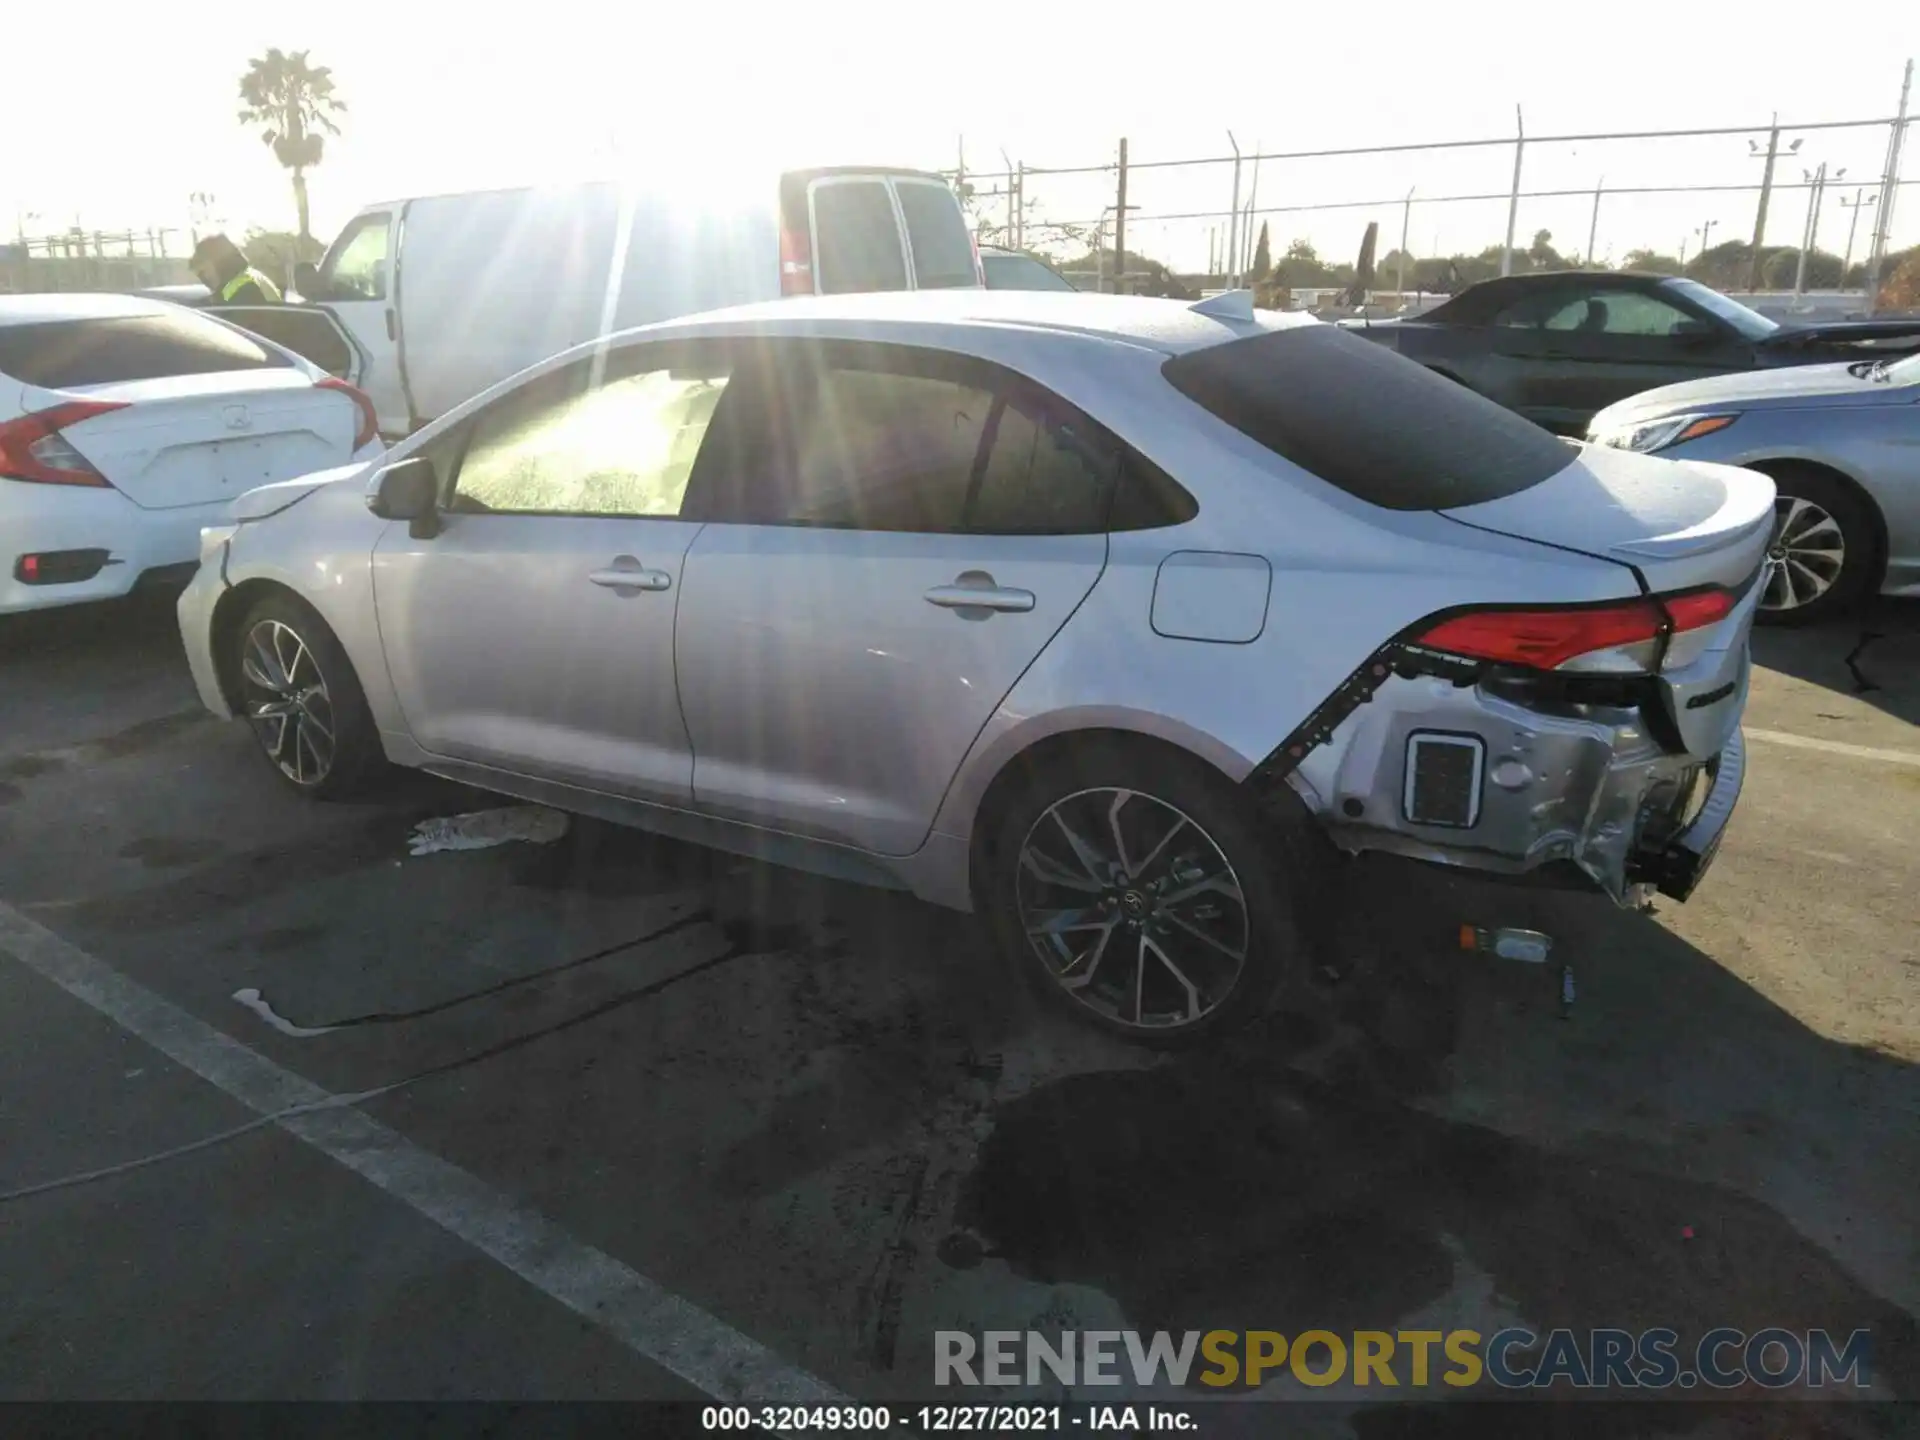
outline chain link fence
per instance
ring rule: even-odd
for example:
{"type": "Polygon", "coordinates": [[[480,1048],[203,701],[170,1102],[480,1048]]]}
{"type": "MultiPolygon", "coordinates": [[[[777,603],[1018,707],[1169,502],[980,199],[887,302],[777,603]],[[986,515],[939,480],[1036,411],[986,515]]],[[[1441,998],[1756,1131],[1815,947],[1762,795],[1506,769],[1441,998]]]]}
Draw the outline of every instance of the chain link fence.
{"type": "Polygon", "coordinates": [[[1375,291],[1440,291],[1509,271],[1591,264],[1684,271],[1731,293],[1768,293],[1809,309],[1822,291],[1847,292],[1854,307],[1871,308],[1866,292],[1909,261],[1920,284],[1920,226],[1910,192],[1902,229],[1897,201],[1918,182],[1900,178],[1901,144],[1912,126],[1905,89],[1896,112],[1872,118],[1655,131],[1527,136],[1520,115],[1513,135],[1285,152],[1235,141],[1209,157],[1159,158],[1121,140],[1110,157],[1087,164],[1036,164],[1005,156],[1002,168],[951,170],[983,243],[1037,251],[1087,289],[1205,290],[1272,275],[1298,292],[1349,286],[1366,227],[1377,225],[1375,291]]]}

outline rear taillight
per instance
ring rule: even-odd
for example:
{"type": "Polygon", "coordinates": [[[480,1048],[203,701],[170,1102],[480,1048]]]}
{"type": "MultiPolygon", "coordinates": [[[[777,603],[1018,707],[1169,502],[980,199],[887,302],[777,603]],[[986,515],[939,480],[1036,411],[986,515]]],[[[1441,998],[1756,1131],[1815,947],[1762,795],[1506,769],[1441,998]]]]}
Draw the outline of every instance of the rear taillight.
{"type": "Polygon", "coordinates": [[[345,393],[355,404],[360,415],[353,448],[357,451],[373,441],[378,435],[377,415],[372,402],[365,393],[345,380],[330,377],[317,382],[317,387],[345,393]]]}
{"type": "Polygon", "coordinates": [[[60,434],[64,428],[125,407],[125,402],[73,401],[0,423],[0,478],[39,483],[110,489],[108,480],[60,434]]]}
{"type": "Polygon", "coordinates": [[[784,225],[780,233],[779,250],[781,292],[783,296],[815,294],[815,288],[809,239],[804,229],[784,225]]]}
{"type": "Polygon", "coordinates": [[[1652,643],[1665,634],[1675,634],[1715,624],[1732,611],[1735,598],[1727,591],[1711,588],[1662,597],[1651,597],[1600,606],[1478,610],[1452,616],[1418,636],[1418,644],[1464,657],[1541,670],[1559,669],[1583,657],[1652,643]]]}

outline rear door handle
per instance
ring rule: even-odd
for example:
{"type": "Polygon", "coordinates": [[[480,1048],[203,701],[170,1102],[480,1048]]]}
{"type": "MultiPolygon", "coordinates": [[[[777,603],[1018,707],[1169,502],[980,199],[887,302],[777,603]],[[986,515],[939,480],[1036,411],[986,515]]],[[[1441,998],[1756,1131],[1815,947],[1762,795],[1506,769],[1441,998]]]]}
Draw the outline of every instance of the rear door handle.
{"type": "Polygon", "coordinates": [[[397,339],[395,311],[389,307],[385,312],[385,325],[387,337],[390,341],[397,339]]]}
{"type": "Polygon", "coordinates": [[[671,576],[666,572],[642,568],[620,568],[616,567],[592,571],[588,577],[590,582],[601,587],[627,591],[664,591],[670,588],[671,576]]]}
{"type": "Polygon", "coordinates": [[[925,592],[927,602],[943,608],[962,610],[972,609],[1011,613],[1025,613],[1034,610],[1037,597],[1030,591],[998,586],[991,575],[978,571],[968,571],[959,576],[954,583],[934,587],[925,592]]]}

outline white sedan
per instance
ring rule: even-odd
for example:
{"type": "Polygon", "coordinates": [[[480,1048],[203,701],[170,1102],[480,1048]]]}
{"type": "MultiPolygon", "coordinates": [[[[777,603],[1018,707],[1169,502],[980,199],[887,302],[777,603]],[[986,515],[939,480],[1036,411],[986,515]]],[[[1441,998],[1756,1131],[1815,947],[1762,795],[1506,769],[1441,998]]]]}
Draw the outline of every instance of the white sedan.
{"type": "Polygon", "coordinates": [[[980,911],[1007,953],[1060,1002],[1125,1036],[1173,1044],[1239,1023],[1304,967],[1303,911],[1320,902],[1326,841],[1510,875],[1552,867],[1630,902],[1652,888],[1684,900],[1707,869],[1741,788],[1748,635],[1773,516],[1774,486],[1756,473],[1569,444],[1423,367],[1337,327],[1255,309],[1244,291],[1196,304],[1112,296],[959,290],[788,299],[628,332],[556,356],[450,412],[381,459],[254,491],[205,536],[203,565],[178,605],[187,658],[207,707],[248,723],[277,775],[314,798],[348,793],[385,759],[539,802],[980,911]]]}
{"type": "Polygon", "coordinates": [[[279,347],[212,317],[157,300],[107,294],[55,294],[0,297],[0,614],[123,596],[137,587],[189,578],[198,560],[200,527],[224,521],[231,500],[254,487],[382,453],[370,404],[359,391],[279,347]]]}

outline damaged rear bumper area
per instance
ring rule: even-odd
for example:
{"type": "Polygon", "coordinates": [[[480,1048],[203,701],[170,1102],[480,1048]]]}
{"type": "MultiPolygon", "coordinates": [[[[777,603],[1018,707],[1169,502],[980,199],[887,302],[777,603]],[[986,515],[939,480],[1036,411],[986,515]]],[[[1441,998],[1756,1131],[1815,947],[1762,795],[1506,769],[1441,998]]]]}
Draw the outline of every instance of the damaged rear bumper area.
{"type": "Polygon", "coordinates": [[[1556,863],[1569,863],[1620,904],[1636,904],[1652,891],[1685,901],[1714,859],[1744,782],[1744,746],[1737,724],[1746,696],[1749,667],[1744,645],[1722,659],[1711,687],[1670,685],[1660,680],[1553,688],[1497,674],[1429,674],[1389,658],[1342,715],[1296,755],[1279,755],[1253,777],[1256,784],[1287,784],[1318,815],[1336,844],[1350,852],[1374,850],[1504,875],[1522,875],[1556,863]],[[1715,723],[1706,726],[1701,700],[1709,701],[1715,723]]]}

